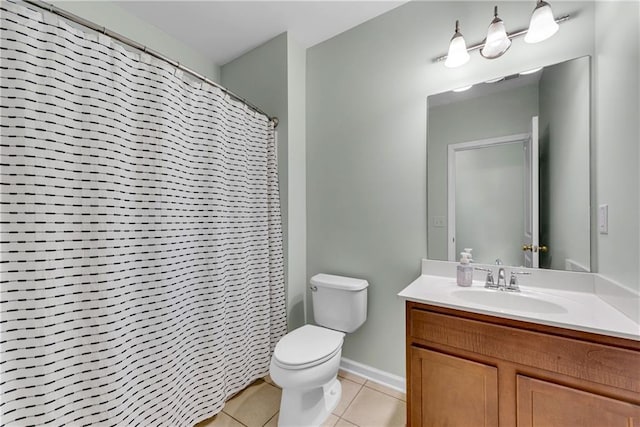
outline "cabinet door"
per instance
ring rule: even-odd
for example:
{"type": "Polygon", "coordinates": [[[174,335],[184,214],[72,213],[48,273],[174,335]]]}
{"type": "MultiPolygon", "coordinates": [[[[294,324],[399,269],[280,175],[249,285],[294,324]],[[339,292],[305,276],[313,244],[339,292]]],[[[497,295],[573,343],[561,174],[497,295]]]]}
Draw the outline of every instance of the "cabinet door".
{"type": "Polygon", "coordinates": [[[497,369],[494,367],[433,351],[411,346],[410,409],[411,427],[424,426],[438,426],[459,427],[477,426],[496,427],[498,423],[497,369]]]}
{"type": "Polygon", "coordinates": [[[517,427],[571,427],[575,426],[586,427],[626,427],[640,425],[640,406],[540,380],[518,375],[517,380],[517,427]]]}

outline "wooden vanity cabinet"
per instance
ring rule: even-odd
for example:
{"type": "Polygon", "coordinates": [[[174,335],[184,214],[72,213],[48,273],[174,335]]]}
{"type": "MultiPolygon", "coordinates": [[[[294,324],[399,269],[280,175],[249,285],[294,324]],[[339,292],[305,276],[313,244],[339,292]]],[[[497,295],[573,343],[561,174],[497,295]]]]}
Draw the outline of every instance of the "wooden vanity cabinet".
{"type": "Polygon", "coordinates": [[[566,426],[597,427],[616,426],[625,427],[638,426],[640,422],[640,406],[617,399],[608,398],[598,394],[586,392],[575,388],[562,386],[554,383],[517,375],[517,419],[519,427],[548,426],[566,426]]]}
{"type": "Polygon", "coordinates": [[[412,302],[406,303],[407,403],[407,426],[488,426],[547,427],[623,427],[640,426],[640,342],[467,312],[412,302]]]}
{"type": "Polygon", "coordinates": [[[410,406],[412,425],[437,426],[493,426],[498,424],[498,379],[496,367],[449,355],[441,352],[411,346],[411,366],[412,380],[420,383],[412,385],[412,392],[410,406]]]}

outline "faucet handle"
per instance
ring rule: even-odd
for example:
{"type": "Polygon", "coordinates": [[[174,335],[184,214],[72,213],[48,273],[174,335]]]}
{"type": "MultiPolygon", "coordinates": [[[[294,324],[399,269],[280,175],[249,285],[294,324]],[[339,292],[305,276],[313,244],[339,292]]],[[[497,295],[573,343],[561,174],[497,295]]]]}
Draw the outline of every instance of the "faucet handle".
{"type": "Polygon", "coordinates": [[[518,275],[530,275],[533,273],[526,271],[511,271],[511,276],[514,277],[518,275]]]}
{"type": "Polygon", "coordinates": [[[498,287],[495,283],[493,275],[493,271],[491,269],[487,268],[474,267],[475,270],[487,272],[487,274],[485,282],[485,288],[493,289],[497,289],[498,287]]]}
{"type": "Polygon", "coordinates": [[[517,278],[518,275],[531,275],[531,273],[530,272],[522,271],[511,271],[510,276],[509,284],[506,289],[512,291],[519,291],[519,288],[517,278]]]}

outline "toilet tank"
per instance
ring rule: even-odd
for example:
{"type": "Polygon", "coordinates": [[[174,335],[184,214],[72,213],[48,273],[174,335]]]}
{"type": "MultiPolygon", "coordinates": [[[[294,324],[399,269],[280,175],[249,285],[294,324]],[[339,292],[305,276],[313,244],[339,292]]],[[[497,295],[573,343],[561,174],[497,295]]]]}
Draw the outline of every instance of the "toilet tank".
{"type": "Polygon", "coordinates": [[[367,316],[367,292],[368,282],[365,280],[326,274],[317,274],[311,278],[312,301],[315,321],[317,325],[347,333],[353,332],[363,324],[367,316]]]}

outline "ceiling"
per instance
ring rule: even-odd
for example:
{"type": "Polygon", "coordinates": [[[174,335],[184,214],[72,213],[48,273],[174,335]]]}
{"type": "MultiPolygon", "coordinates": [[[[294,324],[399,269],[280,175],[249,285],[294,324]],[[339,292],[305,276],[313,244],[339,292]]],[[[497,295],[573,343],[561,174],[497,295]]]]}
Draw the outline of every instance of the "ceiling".
{"type": "Polygon", "coordinates": [[[366,0],[354,1],[242,1],[193,1],[176,0],[172,1],[125,1],[117,4],[130,13],[153,25],[209,58],[217,65],[223,65],[287,30],[293,39],[304,48],[308,48],[386,12],[406,2],[401,0],[387,1],[370,1],[366,0]]]}

